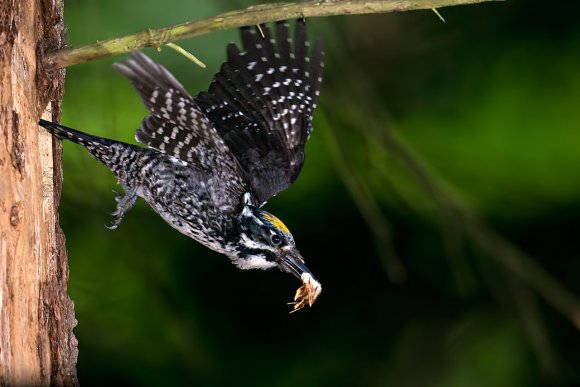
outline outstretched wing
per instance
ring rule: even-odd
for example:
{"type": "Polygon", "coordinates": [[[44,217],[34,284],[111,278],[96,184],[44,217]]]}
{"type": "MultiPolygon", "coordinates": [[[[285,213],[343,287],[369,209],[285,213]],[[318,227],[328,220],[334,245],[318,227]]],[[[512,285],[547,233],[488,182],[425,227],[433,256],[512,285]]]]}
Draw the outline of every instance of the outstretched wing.
{"type": "Polygon", "coordinates": [[[267,24],[256,27],[242,27],[241,32],[243,47],[241,52],[233,42],[227,49],[227,60],[215,76],[207,92],[198,93],[195,100],[205,114],[210,119],[228,147],[239,161],[258,203],[264,204],[270,197],[287,188],[295,181],[304,163],[304,147],[312,129],[312,117],[320,87],[324,55],[321,41],[317,40],[310,51],[304,20],[298,20],[293,44],[287,21],[275,23],[276,37],[272,36],[267,24]]]}
{"type": "Polygon", "coordinates": [[[227,147],[213,125],[195,104],[192,98],[178,81],[162,66],[154,62],[142,52],[133,52],[125,62],[113,64],[115,69],[130,80],[139,93],[150,114],[143,121],[135,136],[136,140],[167,155],[173,156],[198,168],[208,170],[222,169],[225,174],[229,173],[233,176],[242,174],[233,155],[227,147]]]}

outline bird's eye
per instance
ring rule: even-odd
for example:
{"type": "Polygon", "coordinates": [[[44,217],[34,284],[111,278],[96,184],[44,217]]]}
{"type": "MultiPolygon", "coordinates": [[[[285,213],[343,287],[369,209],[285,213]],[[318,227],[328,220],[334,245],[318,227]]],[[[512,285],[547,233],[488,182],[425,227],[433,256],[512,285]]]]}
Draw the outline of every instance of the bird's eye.
{"type": "Polygon", "coordinates": [[[282,242],[282,238],[279,235],[275,234],[271,236],[271,241],[274,245],[278,245],[282,242]]]}

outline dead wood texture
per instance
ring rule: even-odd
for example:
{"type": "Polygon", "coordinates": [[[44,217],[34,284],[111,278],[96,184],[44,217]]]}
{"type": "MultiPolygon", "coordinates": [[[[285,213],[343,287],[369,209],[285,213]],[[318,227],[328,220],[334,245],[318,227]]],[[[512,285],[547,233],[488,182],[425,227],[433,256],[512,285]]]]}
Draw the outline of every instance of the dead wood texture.
{"type": "Polygon", "coordinates": [[[41,116],[50,119],[59,119],[65,71],[44,72],[37,64],[42,62],[44,52],[57,50],[63,46],[63,0],[0,0],[0,385],[18,386],[27,385],[77,385],[76,369],[77,345],[72,329],[76,323],[73,305],[66,292],[68,269],[64,245],[64,237],[58,225],[57,207],[60,194],[60,145],[53,143],[52,137],[38,127],[37,122],[41,116]]]}

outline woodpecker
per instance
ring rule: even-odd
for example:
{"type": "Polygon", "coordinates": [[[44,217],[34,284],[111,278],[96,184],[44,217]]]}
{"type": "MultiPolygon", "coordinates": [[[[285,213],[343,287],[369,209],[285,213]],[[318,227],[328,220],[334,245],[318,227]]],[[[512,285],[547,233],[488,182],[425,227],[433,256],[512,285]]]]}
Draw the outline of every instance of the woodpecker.
{"type": "Polygon", "coordinates": [[[113,65],[115,69],[129,80],[138,92],[149,112],[134,137],[147,148],[87,134],[59,124],[42,120],[38,123],[58,138],[69,140],[86,148],[90,154],[112,171],[123,188],[125,196],[117,195],[117,205],[110,228],[116,228],[138,197],[142,198],[172,227],[209,248],[225,255],[241,270],[277,268],[302,280],[302,286],[295,292],[294,311],[313,303],[321,292],[321,286],[307,267],[288,228],[276,217],[262,209],[269,199],[293,184],[304,164],[304,147],[312,131],[312,117],[321,85],[324,53],[320,38],[310,47],[304,20],[297,20],[292,40],[288,21],[275,22],[275,34],[265,25],[241,28],[242,50],[232,43],[227,46],[227,59],[213,79],[207,91],[198,93],[193,99],[169,71],[139,51],[131,53],[128,60],[113,65]]]}

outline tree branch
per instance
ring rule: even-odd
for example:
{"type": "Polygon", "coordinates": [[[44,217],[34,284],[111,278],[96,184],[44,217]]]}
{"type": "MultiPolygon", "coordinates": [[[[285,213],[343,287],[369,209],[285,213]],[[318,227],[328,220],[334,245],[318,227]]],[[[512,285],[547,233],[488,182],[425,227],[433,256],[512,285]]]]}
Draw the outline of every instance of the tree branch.
{"type": "Polygon", "coordinates": [[[43,63],[46,70],[52,70],[86,62],[96,59],[120,54],[148,47],[159,47],[167,43],[205,34],[216,31],[281,20],[295,18],[395,12],[424,9],[433,9],[451,6],[503,0],[331,0],[309,0],[295,3],[284,3],[266,4],[250,7],[246,9],[230,12],[204,19],[156,29],[152,29],[75,48],[64,49],[47,55],[43,63]]]}

